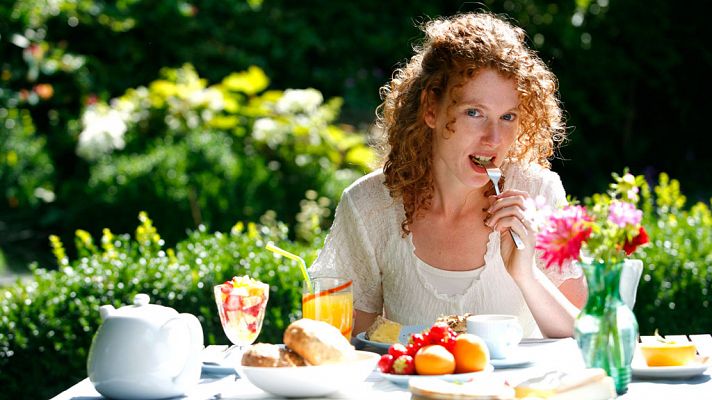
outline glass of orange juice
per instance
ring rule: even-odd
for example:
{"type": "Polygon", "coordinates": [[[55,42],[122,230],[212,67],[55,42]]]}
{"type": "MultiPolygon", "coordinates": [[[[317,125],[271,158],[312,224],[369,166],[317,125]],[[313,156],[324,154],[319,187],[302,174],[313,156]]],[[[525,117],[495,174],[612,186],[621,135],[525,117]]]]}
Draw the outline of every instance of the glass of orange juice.
{"type": "Polygon", "coordinates": [[[314,292],[310,292],[306,284],[302,285],[302,317],[326,322],[334,326],[341,331],[344,337],[350,340],[353,327],[353,302],[352,281],[344,278],[328,277],[313,278],[311,282],[314,292]]]}

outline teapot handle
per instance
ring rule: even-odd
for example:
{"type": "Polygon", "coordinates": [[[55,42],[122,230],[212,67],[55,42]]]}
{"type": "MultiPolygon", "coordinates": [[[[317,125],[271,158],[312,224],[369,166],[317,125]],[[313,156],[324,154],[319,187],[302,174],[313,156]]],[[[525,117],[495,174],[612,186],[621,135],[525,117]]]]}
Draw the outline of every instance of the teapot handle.
{"type": "Polygon", "coordinates": [[[190,340],[187,357],[185,358],[185,362],[178,373],[173,379],[173,383],[181,384],[186,380],[190,380],[200,376],[201,365],[200,358],[203,347],[203,332],[202,327],[199,321],[194,315],[187,313],[182,313],[171,319],[164,324],[161,329],[165,328],[169,325],[180,321],[186,324],[189,332],[190,340]]]}

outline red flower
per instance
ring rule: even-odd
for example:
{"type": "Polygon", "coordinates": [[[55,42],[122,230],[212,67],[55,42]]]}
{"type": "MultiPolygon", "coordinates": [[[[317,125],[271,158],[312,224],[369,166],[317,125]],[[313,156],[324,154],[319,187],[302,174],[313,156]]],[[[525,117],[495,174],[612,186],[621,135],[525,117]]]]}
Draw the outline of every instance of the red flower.
{"type": "Polygon", "coordinates": [[[555,263],[561,268],[566,261],[578,259],[580,254],[580,250],[584,242],[586,242],[590,236],[592,231],[590,224],[591,218],[583,207],[577,205],[564,207],[560,213],[556,213],[551,216],[546,227],[537,235],[537,244],[536,249],[543,251],[543,259],[547,262],[546,267],[548,268],[555,263]]]}
{"type": "Polygon", "coordinates": [[[624,250],[627,256],[628,255],[632,254],[639,246],[645,244],[649,242],[649,236],[642,225],[639,229],[638,235],[631,240],[626,240],[623,247],[624,250]]]}

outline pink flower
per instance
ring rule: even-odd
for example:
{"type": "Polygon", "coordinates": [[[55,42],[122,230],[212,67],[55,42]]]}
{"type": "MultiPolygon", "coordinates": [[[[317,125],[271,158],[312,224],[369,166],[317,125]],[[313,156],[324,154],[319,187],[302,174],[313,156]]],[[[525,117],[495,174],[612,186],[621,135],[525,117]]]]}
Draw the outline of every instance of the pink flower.
{"type": "Polygon", "coordinates": [[[537,244],[536,248],[543,251],[542,257],[546,262],[547,269],[554,263],[558,264],[560,269],[565,262],[579,258],[581,248],[583,244],[590,237],[592,230],[590,224],[591,218],[586,212],[584,207],[578,205],[570,206],[565,207],[558,212],[551,215],[548,222],[548,225],[537,234],[537,244]]]}
{"type": "Polygon", "coordinates": [[[637,209],[634,204],[618,201],[612,201],[609,207],[609,211],[608,220],[613,223],[622,228],[628,225],[638,225],[642,219],[642,211],[637,209]]]}

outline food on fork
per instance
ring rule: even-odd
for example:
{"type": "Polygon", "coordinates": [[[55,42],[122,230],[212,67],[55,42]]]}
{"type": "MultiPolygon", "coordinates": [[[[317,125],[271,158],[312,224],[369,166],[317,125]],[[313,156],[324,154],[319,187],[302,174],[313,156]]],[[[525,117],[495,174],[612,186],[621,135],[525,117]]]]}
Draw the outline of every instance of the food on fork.
{"type": "Polygon", "coordinates": [[[540,376],[524,381],[515,387],[515,394],[517,398],[545,399],[556,400],[606,400],[616,397],[615,385],[612,378],[608,376],[604,370],[599,368],[590,368],[572,372],[552,371],[540,376]]]}
{"type": "Polygon", "coordinates": [[[243,355],[241,362],[242,366],[265,367],[289,367],[302,366],[306,365],[304,359],[299,355],[288,348],[279,346],[274,344],[264,343],[257,343],[249,348],[243,355]]]}
{"type": "Polygon", "coordinates": [[[466,313],[462,315],[455,315],[457,314],[442,316],[437,318],[436,322],[443,322],[447,323],[449,327],[459,334],[467,332],[467,317],[474,315],[470,313],[466,313]]]}
{"type": "Polygon", "coordinates": [[[283,339],[286,346],[294,351],[304,358],[309,365],[318,365],[342,362],[355,358],[356,354],[354,348],[338,329],[328,323],[304,318],[294,322],[288,326],[284,333],[283,339]]]}
{"type": "Polygon", "coordinates": [[[365,339],[377,342],[391,344],[398,342],[401,328],[400,324],[394,321],[388,320],[380,315],[379,314],[373,324],[366,330],[365,339]]]}

